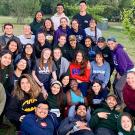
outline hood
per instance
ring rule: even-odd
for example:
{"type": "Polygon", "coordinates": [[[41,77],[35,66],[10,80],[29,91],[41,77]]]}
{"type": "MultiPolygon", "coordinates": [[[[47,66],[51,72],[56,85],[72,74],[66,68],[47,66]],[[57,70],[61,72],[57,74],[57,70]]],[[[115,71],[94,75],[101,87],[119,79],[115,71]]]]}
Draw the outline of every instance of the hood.
{"type": "Polygon", "coordinates": [[[121,44],[117,44],[117,46],[114,50],[115,53],[118,49],[123,49],[124,48],[121,44]]]}
{"type": "Polygon", "coordinates": [[[121,126],[121,121],[122,113],[121,113],[118,119],[117,123],[117,127],[119,134],[120,135],[135,135],[135,132],[133,128],[130,132],[124,130],[121,126]]]}
{"type": "Polygon", "coordinates": [[[63,16],[64,18],[65,14],[66,13],[63,13],[59,16],[56,12],[54,15],[56,17],[62,17],[63,16]]]}
{"type": "Polygon", "coordinates": [[[66,29],[62,29],[62,26],[59,26],[58,29],[59,29],[63,32],[69,31],[70,29],[69,25],[68,27],[67,25],[66,29]]]}

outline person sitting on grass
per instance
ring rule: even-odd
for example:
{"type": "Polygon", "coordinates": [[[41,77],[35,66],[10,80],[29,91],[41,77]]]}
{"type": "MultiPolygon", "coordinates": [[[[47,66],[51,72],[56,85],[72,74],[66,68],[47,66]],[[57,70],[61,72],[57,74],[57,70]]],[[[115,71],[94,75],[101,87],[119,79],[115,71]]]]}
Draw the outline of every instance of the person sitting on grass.
{"type": "Polygon", "coordinates": [[[66,134],[74,135],[93,135],[93,133],[90,128],[86,119],[87,110],[86,106],[82,103],[78,103],[75,107],[75,115],[73,119],[72,117],[72,119],[68,117],[66,118],[62,121],[58,130],[59,135],[68,135],[66,134]]]}
{"type": "Polygon", "coordinates": [[[115,135],[117,134],[116,130],[117,132],[117,120],[119,116],[119,112],[117,110],[116,112],[117,101],[117,97],[114,95],[108,95],[106,100],[106,104],[101,108],[96,109],[93,113],[90,121],[90,127],[95,131],[95,135],[115,135]]]}
{"type": "Polygon", "coordinates": [[[21,135],[56,135],[57,133],[55,132],[58,125],[57,119],[55,115],[55,114],[49,112],[49,107],[47,103],[41,103],[39,104],[38,104],[35,110],[35,113],[34,114],[30,114],[26,115],[26,116],[23,121],[21,127],[21,135]]]}
{"type": "Polygon", "coordinates": [[[118,120],[117,126],[118,130],[118,135],[135,135],[134,123],[132,118],[130,114],[124,112],[124,113],[121,114],[118,120]]]}

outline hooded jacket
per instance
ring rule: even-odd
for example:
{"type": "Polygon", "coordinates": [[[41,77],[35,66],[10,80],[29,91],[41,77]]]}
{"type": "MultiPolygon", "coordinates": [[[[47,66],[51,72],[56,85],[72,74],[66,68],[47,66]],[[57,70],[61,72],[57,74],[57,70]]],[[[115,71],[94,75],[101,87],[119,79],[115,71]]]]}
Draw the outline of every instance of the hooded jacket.
{"type": "Polygon", "coordinates": [[[121,44],[117,44],[116,48],[112,51],[112,54],[114,65],[117,71],[120,75],[124,75],[127,71],[133,68],[134,66],[133,62],[131,60],[128,55],[125,51],[122,45],[121,44]]]}
{"type": "Polygon", "coordinates": [[[55,133],[55,131],[58,125],[58,122],[56,116],[53,114],[50,113],[46,116],[47,117],[42,119],[40,118],[34,114],[28,114],[24,119],[21,126],[21,135],[55,135],[58,133],[55,133]],[[45,123],[46,124],[44,127],[42,123],[45,123]]]}
{"type": "Polygon", "coordinates": [[[118,135],[135,135],[135,130],[133,129],[129,132],[124,130],[121,126],[121,119],[122,115],[121,113],[118,119],[117,124],[118,135]]]}
{"type": "Polygon", "coordinates": [[[115,107],[112,111],[107,104],[104,104],[102,108],[98,109],[97,109],[94,111],[90,121],[90,126],[92,129],[105,128],[110,129],[114,131],[118,130],[117,129],[117,120],[119,116],[119,114],[115,109],[115,107]],[[104,112],[111,113],[109,114],[107,119],[99,118],[97,114],[100,112],[104,112]]]}
{"type": "Polygon", "coordinates": [[[71,30],[69,26],[66,27],[66,29],[62,29],[62,28],[63,27],[59,26],[54,35],[54,45],[57,45],[58,44],[58,40],[60,36],[60,35],[65,34],[68,40],[68,36],[70,35],[70,32],[71,30]]]}
{"type": "Polygon", "coordinates": [[[125,103],[128,108],[135,111],[135,90],[134,90],[126,83],[124,88],[123,91],[123,98],[125,103]]]}

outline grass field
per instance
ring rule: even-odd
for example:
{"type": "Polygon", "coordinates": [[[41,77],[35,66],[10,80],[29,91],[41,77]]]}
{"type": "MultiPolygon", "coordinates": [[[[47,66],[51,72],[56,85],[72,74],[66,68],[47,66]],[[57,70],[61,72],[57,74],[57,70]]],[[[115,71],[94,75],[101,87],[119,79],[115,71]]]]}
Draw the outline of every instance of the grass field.
{"type": "MultiPolygon", "coordinates": [[[[104,31],[103,32],[103,36],[107,38],[110,37],[115,37],[119,43],[123,44],[129,54],[134,62],[135,62],[135,43],[134,41],[130,41],[127,35],[128,34],[125,34],[120,23],[109,23],[109,26],[108,30],[104,31]]],[[[0,16],[0,35],[2,35],[3,34],[2,29],[3,24],[9,22],[14,24],[14,31],[15,35],[20,35],[22,32],[23,25],[20,25],[16,24],[16,18],[10,17],[6,17],[0,16]]],[[[11,125],[11,128],[7,130],[0,129],[0,135],[15,135],[14,130],[14,129],[11,125]]],[[[29,18],[25,19],[25,24],[29,24],[32,20],[32,18],[29,18]]]]}

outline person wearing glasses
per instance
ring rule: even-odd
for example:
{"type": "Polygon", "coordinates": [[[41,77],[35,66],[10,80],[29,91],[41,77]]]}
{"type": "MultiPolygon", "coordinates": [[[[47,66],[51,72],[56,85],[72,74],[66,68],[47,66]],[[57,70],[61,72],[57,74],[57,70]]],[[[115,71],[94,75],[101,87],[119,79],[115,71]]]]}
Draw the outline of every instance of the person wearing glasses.
{"type": "Polygon", "coordinates": [[[48,104],[44,102],[45,103],[42,103],[38,104],[35,110],[35,113],[33,114],[28,114],[24,119],[21,126],[21,134],[24,135],[56,135],[55,129],[56,129],[58,124],[57,123],[57,119],[55,115],[55,114],[49,112],[49,108],[48,104]]]}

